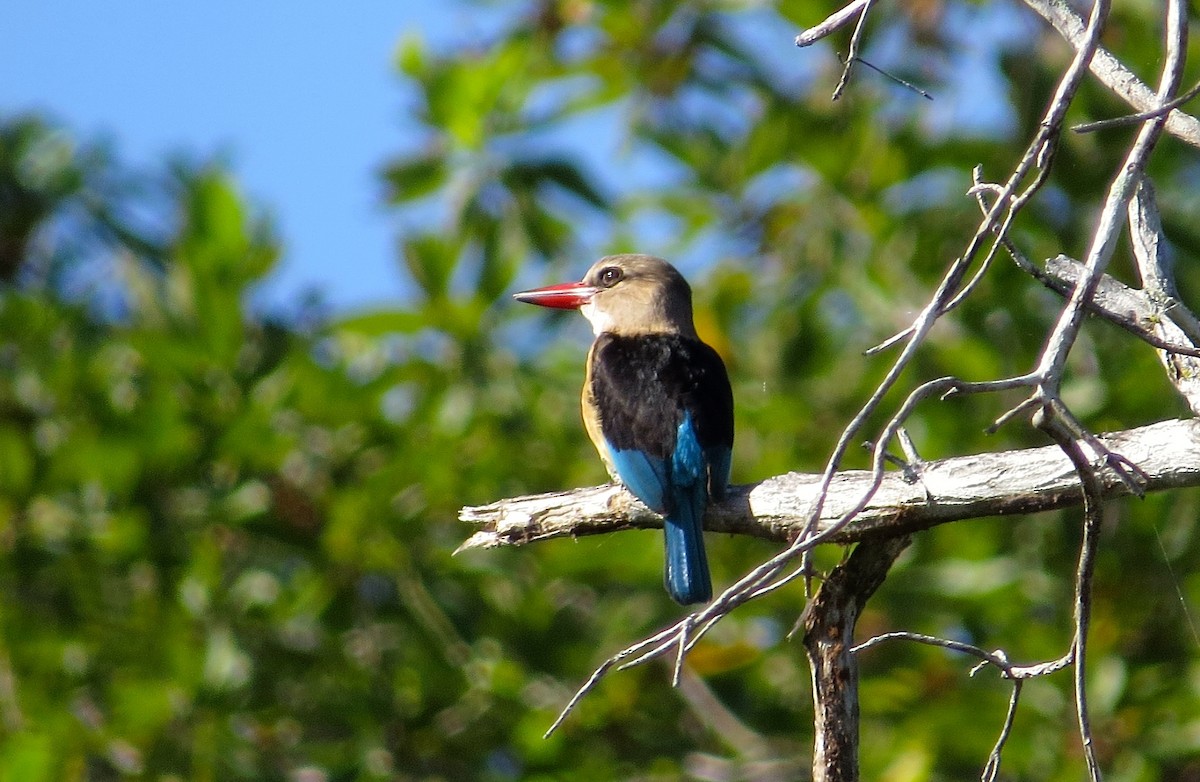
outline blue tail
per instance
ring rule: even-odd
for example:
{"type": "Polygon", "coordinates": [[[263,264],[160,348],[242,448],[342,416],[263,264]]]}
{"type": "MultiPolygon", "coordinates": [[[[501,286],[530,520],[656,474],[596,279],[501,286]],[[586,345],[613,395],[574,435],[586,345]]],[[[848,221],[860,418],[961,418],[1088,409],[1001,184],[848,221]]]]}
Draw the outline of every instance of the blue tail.
{"type": "Polygon", "coordinates": [[[709,489],[708,461],[711,457],[717,466],[713,484],[720,487],[718,497],[722,495],[728,478],[729,449],[710,449],[709,454],[700,448],[689,412],[678,426],[676,440],[669,462],[635,448],[622,450],[609,447],[612,460],[623,483],[651,509],[664,515],[666,560],[665,585],[672,598],[682,606],[711,600],[712,590],[703,537],[703,522],[709,489]]]}
{"type": "Polygon", "coordinates": [[[698,481],[690,485],[673,487],[671,513],[664,519],[666,557],[665,586],[671,597],[682,605],[708,602],[713,595],[702,531],[702,526],[706,503],[706,486],[698,481]]]}
{"type": "Polygon", "coordinates": [[[664,521],[666,557],[665,581],[667,590],[674,600],[683,605],[706,602],[711,599],[712,590],[703,537],[703,521],[708,495],[706,460],[697,438],[691,415],[687,413],[678,428],[675,448],[671,458],[671,479],[669,483],[669,503],[664,521]]]}

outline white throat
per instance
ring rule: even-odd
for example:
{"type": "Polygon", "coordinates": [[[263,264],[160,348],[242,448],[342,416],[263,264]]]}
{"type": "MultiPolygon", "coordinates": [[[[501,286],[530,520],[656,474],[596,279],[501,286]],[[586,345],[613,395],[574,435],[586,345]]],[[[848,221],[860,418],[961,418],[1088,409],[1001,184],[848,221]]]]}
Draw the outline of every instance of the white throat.
{"type": "Polygon", "coordinates": [[[614,326],[614,322],[609,314],[598,309],[593,300],[586,303],[581,306],[580,311],[590,323],[593,329],[594,335],[599,336],[601,333],[613,331],[614,326]]]}

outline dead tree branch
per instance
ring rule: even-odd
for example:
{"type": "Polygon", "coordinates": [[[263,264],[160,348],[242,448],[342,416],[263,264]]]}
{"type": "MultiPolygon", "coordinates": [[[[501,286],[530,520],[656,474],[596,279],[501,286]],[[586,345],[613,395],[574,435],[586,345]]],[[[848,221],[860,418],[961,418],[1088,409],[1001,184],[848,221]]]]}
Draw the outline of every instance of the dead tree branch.
{"type": "MultiPolygon", "coordinates": [[[[854,519],[829,540],[840,543],[908,533],[953,521],[1078,506],[1082,498],[1079,479],[1070,461],[1056,445],[1037,448],[955,457],[923,463],[919,483],[908,482],[900,472],[888,472],[868,505],[854,519]]],[[[620,486],[607,485],[501,500],[487,505],[463,508],[459,519],[480,527],[458,550],[486,548],[634,529],[662,528],[662,520],[620,486]]],[[[732,487],[728,501],[709,508],[704,524],[709,531],[742,534],[778,541],[793,540],[804,528],[821,483],[819,474],[788,473],[754,484],[732,487]]],[[[1122,453],[1145,471],[1147,492],[1200,485],[1200,421],[1183,420],[1162,422],[1099,437],[1106,448],[1122,453]]],[[[842,471],[832,481],[817,528],[821,531],[830,530],[859,499],[873,480],[869,471],[842,471]]],[[[1102,474],[1105,497],[1127,496],[1130,490],[1114,475],[1102,474]]]]}
{"type": "Polygon", "coordinates": [[[869,0],[854,0],[831,15],[819,24],[800,33],[795,40],[796,45],[800,47],[808,46],[829,35],[855,20],[856,15],[861,15],[869,0]]]}
{"type": "Polygon", "coordinates": [[[854,632],[858,618],[867,601],[882,584],[891,566],[911,541],[908,535],[867,542],[855,548],[847,561],[833,570],[825,580],[805,612],[803,641],[810,664],[815,705],[815,742],[813,764],[813,782],[837,782],[858,779],[859,704],[857,663],[854,651],[854,632]]]}
{"type": "MultiPolygon", "coordinates": [[[[1162,108],[1153,91],[1108,50],[1098,46],[1088,66],[1101,83],[1140,113],[1137,119],[1149,119],[1162,108]]],[[[1070,5],[1060,0],[1024,0],[1025,4],[1051,25],[1065,41],[1077,50],[1082,49],[1087,39],[1085,22],[1070,5]]],[[[796,46],[807,47],[832,34],[861,17],[866,0],[853,0],[818,24],[801,32],[795,39],[796,46]]],[[[1200,148],[1200,119],[1173,107],[1167,118],[1166,131],[1192,146],[1200,148]]],[[[1120,118],[1121,122],[1137,121],[1130,118],[1120,118]]],[[[1105,119],[1105,125],[1113,122],[1105,119]]]]}
{"type": "MultiPolygon", "coordinates": [[[[1100,46],[1091,60],[1091,71],[1107,88],[1140,112],[1150,113],[1160,108],[1162,103],[1152,90],[1110,52],[1100,46]]],[[[1024,0],[1025,4],[1053,26],[1058,33],[1074,48],[1079,49],[1084,41],[1084,22],[1068,4],[1059,0],[1024,0]]],[[[1166,131],[1192,146],[1200,148],[1200,120],[1175,108],[1169,113],[1166,123],[1166,131]]]]}

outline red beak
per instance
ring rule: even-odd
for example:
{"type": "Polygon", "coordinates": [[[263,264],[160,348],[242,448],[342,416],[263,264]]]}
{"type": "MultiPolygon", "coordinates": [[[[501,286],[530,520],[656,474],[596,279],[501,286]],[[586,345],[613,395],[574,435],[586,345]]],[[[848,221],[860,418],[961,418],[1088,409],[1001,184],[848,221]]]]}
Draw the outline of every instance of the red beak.
{"type": "Polygon", "coordinates": [[[520,301],[546,307],[561,309],[577,309],[590,301],[597,291],[597,289],[582,282],[574,282],[548,286],[521,292],[514,294],[514,298],[520,301]]]}

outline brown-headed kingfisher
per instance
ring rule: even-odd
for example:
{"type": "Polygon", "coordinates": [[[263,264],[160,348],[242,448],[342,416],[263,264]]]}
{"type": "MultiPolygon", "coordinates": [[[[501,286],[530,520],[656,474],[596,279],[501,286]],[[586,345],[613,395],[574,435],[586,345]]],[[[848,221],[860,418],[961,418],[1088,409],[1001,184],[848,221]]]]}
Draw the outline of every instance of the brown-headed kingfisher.
{"type": "Polygon", "coordinates": [[[672,598],[682,605],[707,602],[713,595],[702,533],[706,503],[724,498],[730,473],[734,431],[732,394],[725,366],[716,351],[698,338],[693,321],[691,288],[681,274],[666,261],[649,255],[626,254],[606,257],[594,264],[581,281],[545,287],[514,294],[519,301],[560,309],[579,309],[592,325],[595,337],[588,356],[582,399],[584,426],[614,480],[618,480],[652,510],[664,516],[666,558],[665,585],[672,598]]]}

